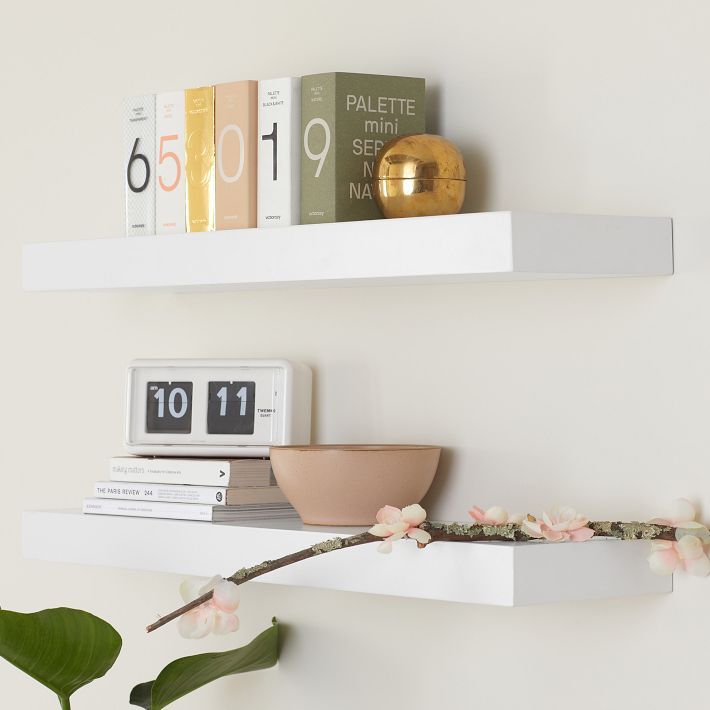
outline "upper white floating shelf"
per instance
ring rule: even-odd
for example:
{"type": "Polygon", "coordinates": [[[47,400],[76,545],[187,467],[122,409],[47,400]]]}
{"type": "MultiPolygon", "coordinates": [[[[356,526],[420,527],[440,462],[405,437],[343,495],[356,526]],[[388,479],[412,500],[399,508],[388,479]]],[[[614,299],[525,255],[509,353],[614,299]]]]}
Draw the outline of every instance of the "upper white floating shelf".
{"type": "MultiPolygon", "coordinates": [[[[258,582],[414,598],[505,606],[513,606],[665,593],[673,591],[672,577],[661,577],[651,573],[647,561],[649,542],[594,539],[586,543],[470,543],[438,542],[420,551],[412,541],[398,543],[391,555],[377,554],[375,543],[325,554],[276,571],[254,580],[258,582]]],[[[75,511],[32,511],[23,514],[23,555],[31,559],[204,576],[229,575],[237,569],[286,555],[337,535],[344,536],[360,530],[306,527],[299,521],[266,521],[249,525],[233,525],[183,521],[84,515],[75,511]]]]}
{"type": "Polygon", "coordinates": [[[300,286],[375,285],[463,282],[488,279],[497,280],[669,275],[673,273],[672,221],[668,218],[493,212],[443,216],[299,226],[271,229],[251,229],[176,236],[129,237],[29,244],[23,251],[23,286],[31,291],[154,289],[172,291],[245,289],[300,286]]]}

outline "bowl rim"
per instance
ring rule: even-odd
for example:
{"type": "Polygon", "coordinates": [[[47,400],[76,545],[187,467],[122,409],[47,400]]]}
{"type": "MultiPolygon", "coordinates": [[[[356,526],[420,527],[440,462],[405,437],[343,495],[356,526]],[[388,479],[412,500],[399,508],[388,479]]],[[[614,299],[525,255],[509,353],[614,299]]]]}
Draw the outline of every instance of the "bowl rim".
{"type": "Polygon", "coordinates": [[[437,450],[441,451],[441,446],[432,445],[410,444],[313,444],[309,445],[285,445],[271,446],[270,450],[314,452],[341,452],[372,453],[400,451],[430,451],[437,450]]]}

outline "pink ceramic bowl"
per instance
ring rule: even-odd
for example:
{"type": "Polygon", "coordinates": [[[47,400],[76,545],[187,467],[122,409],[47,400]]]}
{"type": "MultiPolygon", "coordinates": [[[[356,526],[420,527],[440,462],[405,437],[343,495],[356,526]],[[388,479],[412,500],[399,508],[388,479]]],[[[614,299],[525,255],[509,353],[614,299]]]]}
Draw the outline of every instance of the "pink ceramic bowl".
{"type": "Polygon", "coordinates": [[[435,446],[413,445],[311,445],[271,447],[270,456],[277,483],[305,523],[317,525],[345,525],[358,526],[374,524],[377,511],[385,505],[400,507],[420,502],[430,487],[437,469],[441,448],[435,446]]]}

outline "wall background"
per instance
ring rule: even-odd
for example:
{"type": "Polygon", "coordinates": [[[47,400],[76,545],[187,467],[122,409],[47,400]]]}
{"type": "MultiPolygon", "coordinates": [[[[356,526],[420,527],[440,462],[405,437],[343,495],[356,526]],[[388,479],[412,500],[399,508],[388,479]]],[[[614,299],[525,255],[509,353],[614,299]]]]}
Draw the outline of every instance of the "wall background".
{"type": "MultiPolygon", "coordinates": [[[[253,585],[244,589],[239,635],[200,643],[181,641],[172,629],[146,639],[142,626],[177,602],[178,577],[28,562],[20,559],[20,511],[26,507],[75,507],[121,447],[124,366],[135,356],[282,356],[311,363],[316,373],[315,441],[432,442],[449,448],[428,507],[435,517],[463,518],[472,503],[536,510],[555,502],[574,504],[590,515],[649,517],[678,495],[693,495],[708,507],[710,340],[706,313],[710,301],[709,190],[710,132],[708,5],[698,0],[560,0],[428,3],[366,0],[353,4],[318,1],[256,3],[126,2],[110,4],[69,1],[64,3],[12,4],[4,16],[0,196],[4,226],[0,249],[3,381],[0,433],[0,606],[27,611],[58,605],[82,606],[110,620],[125,637],[125,650],[111,675],[76,694],[75,708],[127,708],[128,691],[178,655],[242,645],[276,616],[293,626],[280,669],[221,681],[176,704],[174,708],[279,707],[350,710],[394,704],[419,710],[432,705],[546,708],[659,708],[701,701],[709,630],[708,582],[681,578],[672,596],[509,610],[253,585]],[[503,209],[673,216],[675,222],[677,275],[673,278],[180,295],[24,294],[19,286],[22,243],[122,234],[120,101],[123,96],[222,81],[332,70],[426,76],[432,94],[430,130],[442,132],[463,147],[471,177],[467,210],[503,209]],[[442,368],[437,389],[424,401],[415,389],[432,368],[442,368]]],[[[0,662],[3,705],[35,709],[55,707],[47,690],[0,662]]]]}

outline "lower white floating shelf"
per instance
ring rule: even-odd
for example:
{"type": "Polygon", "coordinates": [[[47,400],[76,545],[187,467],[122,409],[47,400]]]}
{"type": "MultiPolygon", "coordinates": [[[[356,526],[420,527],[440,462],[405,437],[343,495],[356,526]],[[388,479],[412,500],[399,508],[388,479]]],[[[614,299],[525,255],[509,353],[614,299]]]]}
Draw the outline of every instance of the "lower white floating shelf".
{"type": "MultiPolygon", "coordinates": [[[[659,577],[650,571],[646,560],[650,545],[644,541],[627,542],[599,539],[584,544],[564,543],[466,543],[438,542],[420,551],[412,541],[398,543],[391,555],[379,555],[374,544],[322,555],[269,574],[254,581],[268,583],[426,599],[505,606],[515,606],[672,592],[672,577],[659,577]]],[[[277,558],[337,535],[349,535],[360,530],[305,526],[299,521],[267,521],[245,525],[84,515],[74,510],[24,512],[23,519],[23,550],[25,558],[200,576],[229,575],[238,568],[277,558]]]]}

